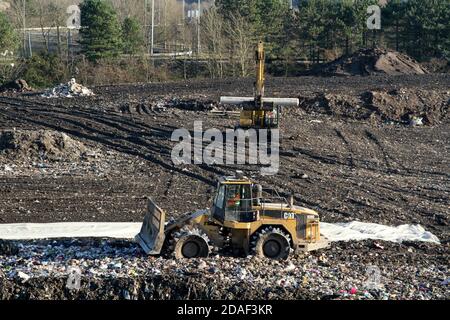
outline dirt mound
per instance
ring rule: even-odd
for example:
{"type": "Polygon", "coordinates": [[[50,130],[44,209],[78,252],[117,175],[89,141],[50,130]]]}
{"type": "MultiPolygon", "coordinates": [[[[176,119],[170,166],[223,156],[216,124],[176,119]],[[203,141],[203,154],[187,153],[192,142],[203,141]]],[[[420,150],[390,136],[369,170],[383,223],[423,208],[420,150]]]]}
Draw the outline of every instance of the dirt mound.
{"type": "Polygon", "coordinates": [[[399,89],[391,91],[371,91],[367,93],[362,97],[370,107],[385,119],[397,121],[409,122],[414,118],[423,118],[424,123],[432,125],[437,124],[448,118],[448,110],[450,102],[450,92],[442,93],[430,91],[399,89]]]}
{"type": "Polygon", "coordinates": [[[359,96],[339,94],[326,94],[320,93],[311,98],[305,98],[301,99],[301,108],[309,112],[317,112],[337,116],[359,120],[371,120],[377,122],[381,122],[392,121],[406,124],[410,124],[415,121],[427,125],[434,125],[444,122],[448,119],[448,111],[450,103],[450,91],[445,92],[430,90],[397,89],[392,91],[384,90],[379,90],[367,91],[359,96]]]}
{"type": "Polygon", "coordinates": [[[348,76],[352,75],[365,76],[380,74],[396,75],[411,74],[426,74],[429,72],[412,58],[404,54],[394,51],[377,48],[372,48],[368,49],[362,49],[350,55],[346,55],[332,62],[323,65],[312,71],[313,75],[335,75],[348,76]]]}
{"type": "Polygon", "coordinates": [[[80,142],[74,140],[65,134],[60,132],[51,131],[47,130],[31,131],[22,130],[18,131],[9,130],[0,132],[0,154],[12,159],[18,160],[23,159],[34,159],[44,161],[69,161],[78,159],[89,150],[80,142]]]}
{"type": "Polygon", "coordinates": [[[444,59],[434,58],[429,61],[421,64],[428,70],[433,73],[450,73],[450,61],[446,59],[444,59]]]}

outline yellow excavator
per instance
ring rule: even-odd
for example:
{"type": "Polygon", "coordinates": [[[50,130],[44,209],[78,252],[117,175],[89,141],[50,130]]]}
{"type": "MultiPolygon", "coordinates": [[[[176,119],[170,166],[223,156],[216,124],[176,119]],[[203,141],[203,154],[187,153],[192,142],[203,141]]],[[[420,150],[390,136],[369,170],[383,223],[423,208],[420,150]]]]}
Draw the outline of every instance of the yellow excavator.
{"type": "Polygon", "coordinates": [[[136,240],[148,255],[157,255],[166,254],[178,259],[183,258],[195,258],[208,257],[213,250],[227,250],[236,254],[253,255],[279,260],[287,258],[292,251],[310,251],[328,247],[328,241],[320,236],[320,222],[318,213],[310,209],[294,205],[293,200],[280,197],[278,193],[271,189],[263,189],[261,185],[256,184],[250,179],[244,176],[242,172],[237,172],[235,176],[219,178],[215,198],[210,209],[187,214],[177,220],[173,220],[166,223],[166,213],[150,199],[148,210],[140,233],[136,236],[136,240]]]}
{"type": "Polygon", "coordinates": [[[299,98],[269,98],[265,97],[265,52],[263,42],[259,42],[256,52],[256,81],[254,87],[254,97],[221,97],[220,100],[221,104],[228,105],[236,105],[242,107],[240,114],[240,119],[238,128],[247,129],[271,129],[278,128],[280,123],[281,107],[299,107],[299,98]]]}

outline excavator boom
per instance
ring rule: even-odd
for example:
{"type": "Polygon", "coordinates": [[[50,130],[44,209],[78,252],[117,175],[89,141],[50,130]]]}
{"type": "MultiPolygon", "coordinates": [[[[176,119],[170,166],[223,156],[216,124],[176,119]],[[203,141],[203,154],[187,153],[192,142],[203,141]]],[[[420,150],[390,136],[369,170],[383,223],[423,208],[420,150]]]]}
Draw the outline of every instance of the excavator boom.
{"type": "Polygon", "coordinates": [[[251,129],[268,129],[277,128],[279,125],[280,111],[281,111],[280,107],[295,107],[299,106],[299,99],[293,98],[265,98],[265,53],[263,41],[262,41],[258,43],[255,55],[256,61],[256,80],[254,86],[254,97],[221,97],[220,101],[222,104],[235,105],[242,107],[239,126],[240,128],[251,129]]]}

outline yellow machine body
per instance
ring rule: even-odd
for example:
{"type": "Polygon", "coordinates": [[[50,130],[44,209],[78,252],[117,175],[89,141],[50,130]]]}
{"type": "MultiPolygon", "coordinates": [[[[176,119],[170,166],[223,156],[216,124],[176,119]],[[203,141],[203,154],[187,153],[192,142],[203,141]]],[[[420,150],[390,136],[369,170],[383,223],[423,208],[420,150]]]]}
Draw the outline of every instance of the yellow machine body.
{"type": "Polygon", "coordinates": [[[254,84],[254,97],[221,97],[221,102],[227,104],[238,105],[242,107],[240,115],[239,127],[245,129],[273,129],[279,127],[281,110],[281,106],[286,106],[290,107],[299,105],[299,100],[296,98],[265,98],[265,51],[263,42],[259,42],[257,48],[255,56],[256,64],[256,80],[254,84]]]}
{"type": "Polygon", "coordinates": [[[219,248],[229,247],[234,250],[242,251],[246,254],[252,254],[252,239],[262,231],[276,229],[290,241],[289,247],[297,251],[310,251],[328,247],[328,242],[320,236],[320,221],[318,213],[313,210],[298,206],[277,195],[271,198],[256,190],[260,187],[247,178],[225,177],[218,182],[218,187],[212,208],[208,210],[201,210],[183,217],[168,224],[164,224],[165,218],[165,212],[157,206],[150,200],[149,211],[145,219],[141,233],[135,238],[149,255],[156,255],[162,253],[165,239],[175,232],[187,226],[200,229],[206,235],[213,245],[219,248]]]}

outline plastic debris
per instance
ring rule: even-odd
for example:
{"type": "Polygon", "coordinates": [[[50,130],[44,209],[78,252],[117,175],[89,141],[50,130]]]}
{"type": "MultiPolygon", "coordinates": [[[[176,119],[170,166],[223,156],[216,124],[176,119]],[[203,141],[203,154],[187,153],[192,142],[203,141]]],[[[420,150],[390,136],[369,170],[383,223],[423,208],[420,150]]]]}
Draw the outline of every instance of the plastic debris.
{"type": "Polygon", "coordinates": [[[424,125],[423,121],[425,120],[421,117],[415,117],[415,116],[411,118],[410,123],[411,126],[422,126],[424,125]]]}
{"type": "Polygon", "coordinates": [[[46,91],[42,96],[48,98],[68,98],[84,96],[94,96],[94,92],[78,83],[77,84],[76,79],[72,78],[69,82],[65,84],[61,84],[58,86],[46,91]]]}
{"type": "Polygon", "coordinates": [[[17,277],[21,279],[22,282],[27,282],[30,278],[30,276],[23,272],[19,271],[18,273],[17,271],[17,277]]]}

